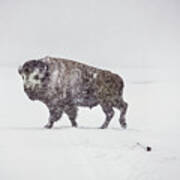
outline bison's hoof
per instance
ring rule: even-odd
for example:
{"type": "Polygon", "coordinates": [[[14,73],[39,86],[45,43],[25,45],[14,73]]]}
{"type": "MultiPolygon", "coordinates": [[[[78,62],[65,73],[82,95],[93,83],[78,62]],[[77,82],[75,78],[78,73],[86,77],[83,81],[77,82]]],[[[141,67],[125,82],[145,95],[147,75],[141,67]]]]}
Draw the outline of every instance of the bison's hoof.
{"type": "Polygon", "coordinates": [[[48,124],[44,126],[46,129],[51,129],[53,125],[52,124],[48,124]]]}
{"type": "Polygon", "coordinates": [[[72,123],[72,127],[78,128],[76,127],[78,127],[77,123],[73,124],[72,123]]]}
{"type": "Polygon", "coordinates": [[[124,122],[122,124],[121,122],[121,127],[125,129],[127,128],[127,124],[128,123],[124,122]]]}
{"type": "Polygon", "coordinates": [[[106,129],[107,127],[107,125],[103,125],[99,128],[102,129],[106,129]]]}

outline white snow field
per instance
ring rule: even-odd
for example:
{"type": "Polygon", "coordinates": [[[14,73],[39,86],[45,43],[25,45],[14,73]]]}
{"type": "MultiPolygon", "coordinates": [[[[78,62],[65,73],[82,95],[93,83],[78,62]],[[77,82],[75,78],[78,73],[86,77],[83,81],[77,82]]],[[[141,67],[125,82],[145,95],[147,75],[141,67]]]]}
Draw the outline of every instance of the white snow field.
{"type": "Polygon", "coordinates": [[[180,56],[180,0],[59,0],[32,0],[28,1],[18,0],[0,0],[0,180],[180,180],[180,56]],[[129,105],[127,116],[128,129],[123,130],[118,122],[119,114],[117,110],[115,116],[106,130],[97,129],[102,125],[105,118],[104,114],[99,106],[91,110],[87,108],[80,108],[77,120],[79,128],[72,128],[66,114],[56,123],[54,128],[49,130],[43,128],[48,120],[48,110],[42,103],[30,101],[23,91],[22,81],[17,72],[18,66],[28,59],[38,59],[47,56],[62,57],[79,61],[99,68],[108,69],[121,75],[125,80],[124,96],[129,105]],[[152,152],[147,152],[136,143],[152,147],[152,152]]]}
{"type": "Polygon", "coordinates": [[[0,68],[0,82],[1,86],[0,91],[0,180],[75,180],[73,179],[86,180],[161,180],[180,180],[180,108],[179,104],[180,96],[180,83],[178,75],[178,69],[140,69],[122,69],[117,71],[125,78],[126,84],[124,96],[129,105],[127,116],[128,129],[122,130],[118,121],[119,113],[116,109],[116,114],[107,129],[103,130],[97,128],[103,123],[105,117],[99,106],[91,110],[87,108],[80,108],[78,119],[79,128],[71,128],[68,118],[64,115],[60,121],[56,123],[54,128],[49,130],[43,128],[47,121],[48,117],[48,110],[42,103],[30,101],[23,91],[22,81],[15,68],[0,68]],[[138,143],[152,147],[152,151],[148,152],[136,144],[138,143]]]}

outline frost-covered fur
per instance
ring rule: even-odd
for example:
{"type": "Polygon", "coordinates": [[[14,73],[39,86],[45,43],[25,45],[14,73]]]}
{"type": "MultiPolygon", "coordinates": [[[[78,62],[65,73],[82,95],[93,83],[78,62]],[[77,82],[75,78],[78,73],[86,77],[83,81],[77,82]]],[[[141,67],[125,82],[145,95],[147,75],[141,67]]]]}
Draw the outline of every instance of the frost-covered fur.
{"type": "Polygon", "coordinates": [[[127,127],[126,126],[125,116],[127,108],[127,104],[122,98],[124,84],[122,78],[116,74],[80,63],[75,61],[58,58],[47,57],[37,60],[31,60],[27,62],[21,67],[19,68],[19,72],[23,79],[24,85],[24,89],[26,93],[31,100],[37,100],[41,101],[46,104],[49,110],[50,115],[48,123],[45,127],[47,128],[51,128],[55,121],[59,120],[64,112],[68,115],[73,127],[77,125],[76,121],[78,106],[90,107],[91,108],[99,104],[106,115],[106,119],[101,128],[106,128],[108,125],[114,114],[113,107],[118,108],[121,112],[120,119],[120,123],[123,128],[127,127]]]}

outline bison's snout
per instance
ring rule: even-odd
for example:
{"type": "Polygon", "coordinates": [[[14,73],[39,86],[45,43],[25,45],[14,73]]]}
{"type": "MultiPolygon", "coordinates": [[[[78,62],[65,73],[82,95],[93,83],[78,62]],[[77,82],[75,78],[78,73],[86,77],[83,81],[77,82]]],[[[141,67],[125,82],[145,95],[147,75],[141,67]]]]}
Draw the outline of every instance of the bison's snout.
{"type": "Polygon", "coordinates": [[[25,86],[24,85],[24,90],[28,96],[31,100],[35,100],[35,94],[32,88],[28,88],[25,86]]]}

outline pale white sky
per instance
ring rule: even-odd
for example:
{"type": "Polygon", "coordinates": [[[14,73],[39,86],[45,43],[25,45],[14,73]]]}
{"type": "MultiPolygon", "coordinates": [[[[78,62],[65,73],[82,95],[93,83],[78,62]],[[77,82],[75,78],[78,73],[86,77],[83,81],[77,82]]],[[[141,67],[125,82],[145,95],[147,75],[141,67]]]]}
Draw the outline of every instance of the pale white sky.
{"type": "Polygon", "coordinates": [[[180,0],[87,0],[31,0],[27,1],[23,0],[0,0],[0,65],[16,66],[25,61],[32,58],[39,58],[48,55],[59,57],[64,57],[77,60],[97,66],[108,67],[116,66],[117,67],[161,67],[180,66],[180,0]]]}

